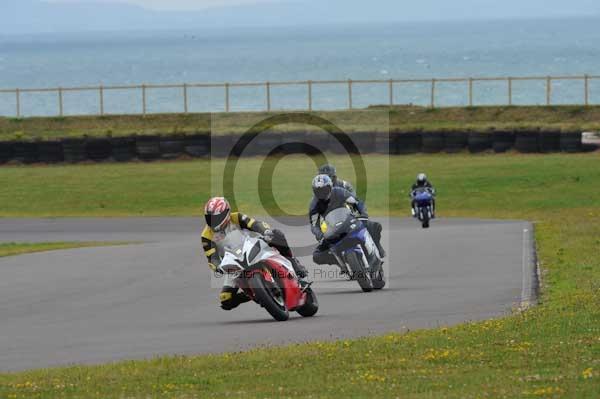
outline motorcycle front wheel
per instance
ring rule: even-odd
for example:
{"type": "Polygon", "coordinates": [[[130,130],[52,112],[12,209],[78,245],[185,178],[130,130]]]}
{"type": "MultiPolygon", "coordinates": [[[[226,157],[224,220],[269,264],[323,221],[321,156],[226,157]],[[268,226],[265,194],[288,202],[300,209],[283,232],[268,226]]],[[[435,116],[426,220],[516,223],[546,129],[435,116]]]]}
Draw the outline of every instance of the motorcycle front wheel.
{"type": "Polygon", "coordinates": [[[354,279],[356,279],[361,288],[365,292],[369,292],[373,290],[373,285],[371,280],[370,273],[366,269],[363,264],[362,258],[354,251],[351,251],[346,254],[346,260],[350,266],[354,279]]]}
{"type": "Polygon", "coordinates": [[[261,273],[255,273],[251,280],[251,285],[256,301],[263,306],[274,319],[278,321],[286,321],[289,317],[289,313],[285,305],[284,294],[281,288],[276,284],[270,283],[266,281],[261,273]]]}
{"type": "Polygon", "coordinates": [[[421,210],[421,214],[422,228],[425,229],[429,228],[430,224],[429,214],[428,210],[421,210]]]}

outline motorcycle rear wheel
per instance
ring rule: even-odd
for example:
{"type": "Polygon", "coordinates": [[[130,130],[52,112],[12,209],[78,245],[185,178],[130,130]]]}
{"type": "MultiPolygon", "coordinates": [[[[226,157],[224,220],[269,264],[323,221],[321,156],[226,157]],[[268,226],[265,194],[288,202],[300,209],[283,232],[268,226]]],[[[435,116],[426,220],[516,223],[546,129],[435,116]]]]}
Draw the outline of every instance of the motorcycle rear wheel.
{"type": "Polygon", "coordinates": [[[348,264],[349,264],[352,271],[354,277],[357,281],[359,285],[364,292],[370,292],[373,290],[373,286],[369,272],[367,272],[363,264],[362,260],[357,253],[353,252],[349,252],[346,256],[348,264]]]}
{"type": "Polygon", "coordinates": [[[283,295],[284,295],[280,287],[276,284],[273,288],[268,287],[269,284],[265,281],[263,275],[259,273],[256,273],[251,280],[253,292],[257,302],[262,305],[273,318],[278,321],[286,321],[289,317],[289,313],[284,303],[282,304],[283,295]],[[274,296],[273,289],[278,289],[282,298],[278,301],[274,296]]]}

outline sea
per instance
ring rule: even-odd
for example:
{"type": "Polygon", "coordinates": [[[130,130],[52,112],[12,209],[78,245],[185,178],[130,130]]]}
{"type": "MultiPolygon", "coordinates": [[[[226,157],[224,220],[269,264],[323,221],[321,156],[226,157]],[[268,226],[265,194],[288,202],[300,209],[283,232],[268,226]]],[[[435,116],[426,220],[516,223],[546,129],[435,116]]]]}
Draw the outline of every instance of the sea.
{"type": "MultiPolygon", "coordinates": [[[[78,33],[69,34],[0,35],[0,89],[21,89],[90,86],[256,82],[340,80],[455,78],[600,75],[600,17],[545,20],[514,20],[369,24],[217,30],[78,33]]],[[[60,112],[57,92],[22,92],[19,96],[19,112],[21,116],[56,115],[60,112]]],[[[142,91],[138,90],[106,90],[103,94],[104,112],[108,114],[129,114],[143,112],[142,91]]],[[[230,87],[229,104],[231,111],[257,111],[267,108],[266,86],[230,87]]],[[[315,83],[312,88],[312,109],[342,109],[348,107],[348,84],[322,85],[315,83]]],[[[308,85],[283,86],[271,85],[270,90],[271,109],[305,109],[308,105],[308,85]]],[[[188,112],[221,111],[225,109],[225,90],[221,87],[187,89],[188,112]]],[[[148,89],[146,93],[146,112],[152,113],[184,111],[183,89],[148,89]]],[[[100,93],[93,90],[85,92],[63,91],[63,115],[96,114],[100,112],[100,93]]],[[[474,81],[472,101],[476,105],[506,104],[508,99],[507,81],[474,81]]],[[[393,87],[394,104],[428,105],[431,98],[431,82],[418,83],[396,83],[393,87]]],[[[357,108],[389,103],[389,84],[353,84],[352,105],[357,108]]],[[[545,104],[547,99],[546,81],[513,81],[513,104],[545,104]]],[[[552,82],[552,104],[581,104],[584,100],[584,80],[557,80],[552,82]]],[[[468,84],[437,82],[435,89],[435,104],[441,106],[469,105],[468,84]]],[[[16,116],[17,103],[15,92],[0,93],[0,115],[16,116]]],[[[591,79],[588,86],[590,103],[600,103],[600,79],[591,79]]]]}

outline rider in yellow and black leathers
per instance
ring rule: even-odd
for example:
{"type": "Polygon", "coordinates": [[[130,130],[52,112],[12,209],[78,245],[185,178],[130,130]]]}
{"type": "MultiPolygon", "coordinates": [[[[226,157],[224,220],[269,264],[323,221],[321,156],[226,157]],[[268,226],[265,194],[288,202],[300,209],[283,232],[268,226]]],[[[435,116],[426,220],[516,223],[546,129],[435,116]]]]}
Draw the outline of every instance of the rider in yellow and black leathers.
{"type": "MultiPolygon", "coordinates": [[[[220,261],[216,245],[213,239],[215,234],[212,228],[206,225],[202,233],[202,242],[203,248],[208,259],[209,267],[215,272],[220,261]]],[[[237,212],[231,212],[231,223],[240,227],[238,228],[252,231],[262,235],[266,231],[272,229],[266,222],[258,221],[253,218],[251,218],[244,214],[237,212]]]]}
{"type": "MultiPolygon", "coordinates": [[[[307,276],[307,271],[293,255],[285,236],[281,231],[272,229],[266,222],[257,220],[239,212],[231,212],[229,216],[224,217],[220,216],[229,212],[229,203],[223,198],[215,198],[208,202],[205,208],[205,215],[207,219],[207,224],[202,233],[202,244],[211,270],[216,271],[221,259],[220,258],[215,241],[217,235],[225,236],[231,229],[236,228],[245,230],[249,230],[262,235],[266,242],[271,246],[278,250],[280,254],[290,260],[295,271],[299,278],[303,278],[307,276]],[[215,209],[218,209],[219,215],[215,215],[215,209]],[[217,223],[212,223],[216,220],[217,223]]],[[[220,295],[221,307],[226,310],[230,310],[250,300],[243,292],[239,292],[238,287],[225,284],[220,295]]]]}

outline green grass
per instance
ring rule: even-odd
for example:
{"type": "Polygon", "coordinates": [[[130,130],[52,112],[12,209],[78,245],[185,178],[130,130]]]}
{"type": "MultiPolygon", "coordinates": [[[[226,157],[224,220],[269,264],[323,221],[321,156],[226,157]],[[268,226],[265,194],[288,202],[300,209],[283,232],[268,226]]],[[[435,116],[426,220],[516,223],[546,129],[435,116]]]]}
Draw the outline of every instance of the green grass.
{"type": "MultiPolygon", "coordinates": [[[[597,154],[586,155],[424,156],[397,157],[392,159],[391,200],[393,214],[405,214],[407,185],[417,171],[426,170],[439,188],[440,215],[451,215],[532,219],[536,221],[536,234],[543,277],[543,289],[539,306],[498,320],[370,338],[295,345],[281,348],[259,349],[244,353],[191,357],[164,357],[146,361],[131,361],[92,367],[75,367],[8,374],[0,374],[0,397],[128,398],[132,397],[207,398],[239,397],[244,398],[303,397],[498,398],[597,398],[600,392],[600,221],[600,180],[597,154]]],[[[200,172],[205,171],[203,162],[154,165],[127,165],[123,178],[131,181],[133,168],[162,167],[143,174],[150,184],[136,207],[154,211],[197,211],[199,207],[177,208],[182,197],[171,192],[175,186],[162,186],[174,178],[190,198],[202,199],[205,190],[200,172]],[[163,199],[150,201],[152,194],[159,195],[163,199]],[[164,177],[172,173],[180,178],[164,177]]],[[[293,168],[277,168],[276,177],[285,190],[294,190],[298,199],[284,209],[301,211],[306,205],[303,191],[297,180],[312,168],[296,161],[293,168]]],[[[71,166],[71,174],[85,174],[90,182],[86,188],[93,189],[98,170],[111,170],[112,165],[71,166]]],[[[14,168],[9,173],[46,174],[55,169],[66,175],[64,167],[51,168],[14,168]]],[[[125,200],[119,200],[101,211],[126,214],[125,200]]],[[[384,158],[374,157],[368,160],[370,167],[384,166],[384,158]]],[[[374,191],[386,183],[386,178],[374,174],[374,191]]],[[[40,202],[27,210],[31,215],[45,212],[40,202]]],[[[370,208],[377,213],[386,213],[381,203],[370,208]]],[[[347,176],[348,163],[339,159],[339,166],[347,176]]],[[[106,189],[118,181],[113,170],[114,181],[102,185],[106,189]]],[[[251,193],[240,193],[240,198],[249,198],[251,193]]],[[[248,160],[247,169],[256,167],[248,160]]]]}
{"type": "Polygon", "coordinates": [[[41,243],[0,243],[0,257],[14,256],[31,253],[52,251],[57,250],[81,248],[96,247],[104,246],[123,245],[118,243],[96,242],[43,242],[41,243]]]}
{"type": "MultiPolygon", "coordinates": [[[[281,113],[253,112],[247,113],[216,113],[212,119],[210,113],[192,114],[177,114],[133,115],[65,117],[0,118],[0,141],[15,140],[55,139],[67,137],[107,137],[133,135],[181,134],[204,133],[211,131],[216,134],[237,133],[244,132],[256,121],[281,113]]],[[[550,107],[526,106],[454,107],[433,109],[415,106],[399,106],[391,108],[389,124],[393,131],[400,131],[422,129],[426,131],[465,130],[489,131],[493,129],[527,129],[536,128],[556,130],[600,130],[600,106],[554,106],[550,107]]],[[[388,127],[387,114],[380,110],[390,110],[388,106],[375,106],[367,109],[340,111],[316,112],[315,114],[342,126],[348,131],[376,131],[378,126],[388,127]]],[[[300,128],[291,124],[279,126],[279,130],[296,130],[300,128]]]]}
{"type": "MultiPolygon", "coordinates": [[[[472,215],[478,216],[536,218],[538,213],[554,209],[559,210],[575,205],[582,208],[598,207],[600,195],[600,173],[598,153],[573,155],[526,155],[514,154],[487,156],[460,155],[370,156],[365,158],[369,183],[368,204],[372,214],[406,215],[408,188],[419,171],[427,172],[440,193],[439,208],[444,214],[453,216],[472,215]],[[392,176],[388,180],[388,168],[392,176]]],[[[224,160],[213,161],[212,168],[208,160],[181,162],[40,166],[13,166],[0,168],[0,217],[119,216],[200,215],[205,201],[210,195],[211,183],[220,182],[224,160]]],[[[315,172],[314,162],[303,156],[283,157],[279,163],[269,159],[264,166],[261,158],[240,160],[235,177],[236,196],[241,210],[254,214],[266,214],[257,198],[257,176],[261,166],[274,167],[275,198],[283,209],[290,213],[304,215],[311,195],[310,182],[315,172]]],[[[350,159],[343,157],[331,157],[342,177],[355,180],[350,159]]],[[[273,208],[273,203],[266,203],[267,208],[273,208]]]]}

